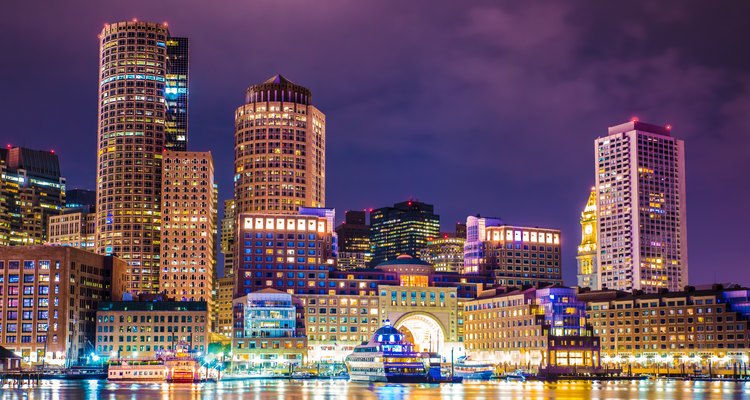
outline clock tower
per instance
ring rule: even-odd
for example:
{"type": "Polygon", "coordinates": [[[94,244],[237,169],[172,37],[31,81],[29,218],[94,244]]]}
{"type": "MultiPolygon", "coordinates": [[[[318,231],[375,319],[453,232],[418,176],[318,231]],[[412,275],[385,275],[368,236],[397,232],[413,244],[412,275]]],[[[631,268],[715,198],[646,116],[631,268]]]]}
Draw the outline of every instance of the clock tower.
{"type": "Polygon", "coordinates": [[[598,278],[597,245],[597,230],[596,193],[595,188],[592,188],[587,202],[580,220],[582,231],[582,238],[581,243],[578,247],[577,255],[578,287],[588,287],[593,290],[597,290],[601,289],[598,278]]]}

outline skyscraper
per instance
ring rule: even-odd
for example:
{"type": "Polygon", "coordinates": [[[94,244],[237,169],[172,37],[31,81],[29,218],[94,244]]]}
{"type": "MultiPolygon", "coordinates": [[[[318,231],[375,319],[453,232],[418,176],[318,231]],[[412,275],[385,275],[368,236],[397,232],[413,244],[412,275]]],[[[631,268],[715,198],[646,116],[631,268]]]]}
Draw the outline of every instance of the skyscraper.
{"type": "Polygon", "coordinates": [[[398,203],[391,207],[384,207],[372,211],[370,216],[371,230],[371,240],[373,247],[373,264],[376,265],[383,261],[395,259],[399,255],[409,255],[413,257],[420,258],[423,250],[427,245],[429,239],[439,236],[440,230],[440,222],[439,215],[435,214],[433,205],[411,200],[398,203]]]}
{"type": "Polygon", "coordinates": [[[165,151],[163,155],[162,189],[161,266],[160,286],[168,297],[172,297],[179,301],[204,301],[208,303],[208,311],[211,316],[213,298],[212,293],[215,263],[215,248],[216,228],[215,224],[214,175],[213,159],[210,152],[165,151]]]}
{"type": "Polygon", "coordinates": [[[338,237],[338,268],[343,269],[364,268],[369,265],[372,258],[371,244],[370,239],[370,227],[366,223],[366,211],[346,211],[344,223],[337,226],[335,230],[338,237]]]}
{"type": "Polygon", "coordinates": [[[638,289],[651,294],[665,288],[676,292],[688,283],[688,265],[685,184],[685,163],[684,142],[671,136],[671,128],[634,121],[608,128],[608,135],[595,139],[597,208],[598,226],[597,230],[599,269],[599,284],[604,288],[630,291],[638,289]]]}
{"type": "MultiPolygon", "coordinates": [[[[174,40],[165,24],[134,21],[106,24],[99,36],[100,48],[97,190],[97,252],[104,254],[116,254],[128,263],[128,278],[130,290],[134,293],[159,291],[161,196],[162,150],[168,146],[167,127],[169,102],[165,95],[168,75],[172,86],[180,96],[181,72],[171,73],[170,65],[182,65],[182,59],[169,59],[167,41],[174,40]]],[[[177,107],[187,108],[185,104],[176,101],[177,107]]],[[[185,49],[179,45],[174,49],[185,49]]],[[[180,111],[174,115],[183,116],[180,111]]]]}
{"type": "Polygon", "coordinates": [[[0,149],[0,166],[2,174],[0,178],[0,198],[2,205],[2,213],[0,213],[0,245],[29,245],[42,244],[46,241],[49,217],[61,214],[65,206],[65,179],[61,175],[58,156],[52,151],[36,150],[17,147],[10,147],[6,149],[0,149]]]}
{"type": "Polygon", "coordinates": [[[165,41],[167,52],[167,65],[165,95],[166,104],[165,133],[165,147],[169,150],[186,151],[188,138],[188,87],[189,65],[188,38],[176,37],[170,37],[165,41]]]}
{"type": "Polygon", "coordinates": [[[478,215],[476,216],[468,216],[465,226],[466,230],[466,240],[464,246],[464,264],[462,273],[477,273],[480,269],[480,264],[485,262],[484,248],[482,244],[486,239],[486,228],[503,225],[501,219],[497,218],[482,217],[478,215]]]}
{"type": "Polygon", "coordinates": [[[235,198],[237,214],[246,213],[278,214],[295,215],[300,207],[323,207],[325,203],[325,115],[312,105],[311,92],[306,88],[293,83],[279,74],[262,83],[250,86],[246,91],[245,104],[236,109],[235,118],[235,198]]]}
{"type": "Polygon", "coordinates": [[[601,289],[598,282],[597,233],[597,225],[596,188],[592,188],[588,200],[580,218],[582,238],[577,252],[578,280],[578,286],[591,288],[593,290],[597,290],[601,289]]]}
{"type": "Polygon", "coordinates": [[[233,277],[233,261],[235,229],[236,224],[235,203],[233,199],[224,200],[224,214],[221,221],[220,240],[220,244],[221,252],[224,256],[223,273],[224,277],[233,277]]]}

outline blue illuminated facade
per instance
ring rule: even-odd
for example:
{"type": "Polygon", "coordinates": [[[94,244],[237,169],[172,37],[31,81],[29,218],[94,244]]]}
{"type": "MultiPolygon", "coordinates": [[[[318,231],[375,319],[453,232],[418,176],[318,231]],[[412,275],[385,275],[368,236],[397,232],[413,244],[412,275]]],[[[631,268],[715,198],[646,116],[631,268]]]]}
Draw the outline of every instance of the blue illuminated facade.
{"type": "Polygon", "coordinates": [[[169,150],[186,151],[188,134],[188,87],[189,65],[189,53],[188,38],[180,37],[168,37],[166,42],[157,42],[158,46],[166,47],[167,53],[167,62],[166,81],[164,95],[166,103],[165,134],[165,147],[169,150]]]}

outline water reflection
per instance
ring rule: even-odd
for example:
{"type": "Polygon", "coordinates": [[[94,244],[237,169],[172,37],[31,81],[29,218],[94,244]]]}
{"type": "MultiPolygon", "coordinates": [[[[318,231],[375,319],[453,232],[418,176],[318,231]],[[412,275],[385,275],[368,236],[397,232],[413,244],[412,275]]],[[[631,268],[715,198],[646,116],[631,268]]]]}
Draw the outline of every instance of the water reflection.
{"type": "Polygon", "coordinates": [[[0,387],[0,400],[61,400],[70,399],[101,400],[200,400],[227,399],[282,400],[286,399],[309,400],[335,399],[340,400],[351,398],[361,399],[396,400],[470,399],[483,400],[506,399],[538,400],[547,399],[636,399],[643,398],[663,400],[692,398],[703,399],[750,398],[750,383],[738,382],[631,381],[625,382],[594,382],[566,381],[546,383],[542,382],[467,382],[463,384],[444,384],[440,385],[422,384],[411,385],[354,383],[345,381],[309,380],[304,381],[272,380],[255,380],[197,384],[119,383],[92,380],[86,381],[68,381],[50,380],[33,387],[12,388],[7,386],[0,387]]]}

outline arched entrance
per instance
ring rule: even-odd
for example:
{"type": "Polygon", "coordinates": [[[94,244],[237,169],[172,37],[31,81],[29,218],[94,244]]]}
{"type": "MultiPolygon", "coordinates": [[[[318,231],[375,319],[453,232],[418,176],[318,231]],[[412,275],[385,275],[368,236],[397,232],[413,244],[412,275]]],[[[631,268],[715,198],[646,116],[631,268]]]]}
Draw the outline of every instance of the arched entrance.
{"type": "Polygon", "coordinates": [[[418,313],[410,313],[401,317],[393,326],[406,335],[406,339],[413,342],[417,351],[426,352],[442,352],[445,347],[445,335],[443,327],[438,320],[428,314],[418,313]]]}

